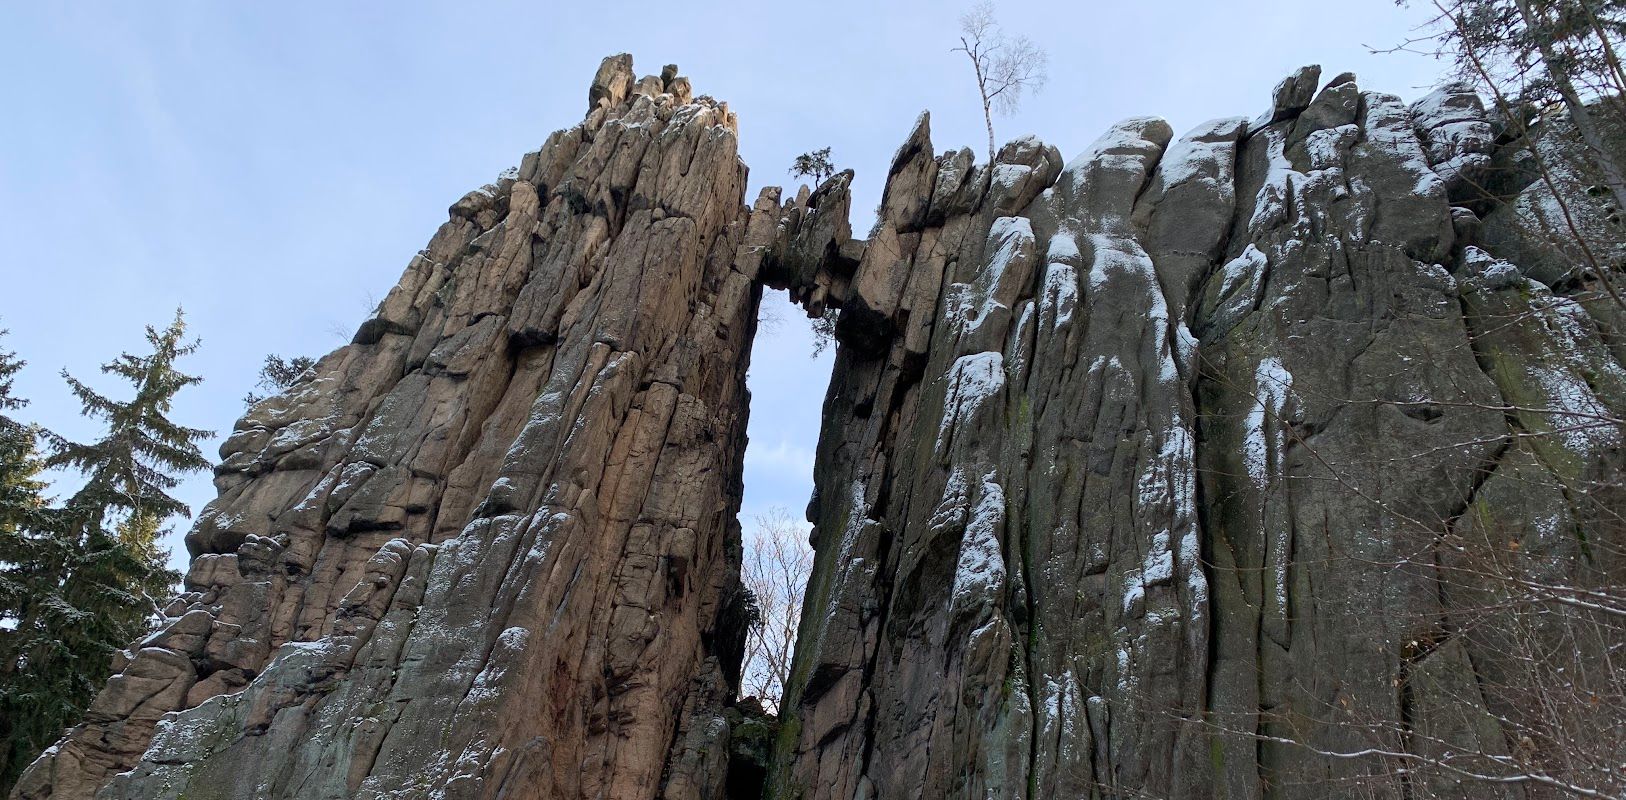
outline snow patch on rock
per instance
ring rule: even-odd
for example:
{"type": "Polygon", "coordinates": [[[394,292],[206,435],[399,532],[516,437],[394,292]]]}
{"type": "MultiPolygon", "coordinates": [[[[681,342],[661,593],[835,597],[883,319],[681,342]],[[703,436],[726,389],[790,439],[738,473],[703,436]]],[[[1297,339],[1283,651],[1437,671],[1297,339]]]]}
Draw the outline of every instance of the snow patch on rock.
{"type": "Polygon", "coordinates": [[[971,510],[961,542],[951,596],[952,607],[965,610],[978,604],[992,604],[997,602],[997,594],[1004,586],[1006,571],[1002,553],[1001,538],[1005,520],[1005,493],[991,472],[981,478],[981,497],[971,510]]]}
{"type": "Polygon", "coordinates": [[[1292,391],[1292,376],[1275,356],[1261,359],[1255,370],[1254,406],[1244,420],[1245,439],[1243,457],[1248,474],[1257,488],[1262,490],[1268,485],[1270,477],[1270,456],[1279,454],[1285,442],[1285,433],[1282,428],[1282,416],[1292,391]]]}
{"type": "Polygon", "coordinates": [[[962,356],[955,361],[948,374],[943,416],[940,423],[936,442],[937,452],[943,452],[954,430],[964,421],[973,416],[982,405],[1004,389],[1005,382],[1004,363],[1002,353],[991,351],[962,356]]]}

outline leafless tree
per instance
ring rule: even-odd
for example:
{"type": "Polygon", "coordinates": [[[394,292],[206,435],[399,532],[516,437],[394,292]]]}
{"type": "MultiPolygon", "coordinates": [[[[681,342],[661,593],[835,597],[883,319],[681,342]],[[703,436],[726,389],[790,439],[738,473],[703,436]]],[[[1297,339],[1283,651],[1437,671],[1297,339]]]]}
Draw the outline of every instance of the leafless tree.
{"type": "Polygon", "coordinates": [[[807,579],[812,567],[813,554],[806,542],[806,533],[783,508],[776,508],[755,518],[753,527],[746,539],[742,581],[755,598],[758,617],[747,637],[742,678],[742,694],[757,697],[768,712],[776,714],[790,671],[807,579]]]}
{"type": "Polygon", "coordinates": [[[770,335],[777,335],[782,327],[784,320],[782,309],[788,306],[788,302],[781,301],[765,296],[764,301],[759,304],[758,311],[757,325],[759,333],[770,335]]]}
{"type": "Polygon", "coordinates": [[[1623,74],[1615,52],[1613,39],[1621,31],[1605,28],[1602,15],[1587,2],[1548,2],[1533,3],[1529,0],[1513,0],[1525,28],[1529,45],[1537,54],[1552,88],[1560,97],[1607,186],[1620,207],[1626,208],[1626,175],[1611,148],[1607,146],[1594,110],[1583,96],[1572,73],[1590,71],[1580,66],[1588,63],[1587,54],[1597,53],[1602,61],[1594,61],[1605,81],[1603,90],[1618,98],[1623,74]]]}
{"type": "MultiPolygon", "coordinates": [[[[1491,101],[1505,140],[1518,142],[1526,163],[1552,196],[1546,211],[1520,220],[1534,234],[1573,254],[1588,290],[1626,306],[1626,298],[1617,286],[1621,217],[1626,204],[1626,183],[1616,143],[1608,140],[1626,125],[1626,77],[1616,44],[1626,37],[1626,5],[1617,0],[1426,0],[1437,12],[1421,34],[1383,52],[1410,52],[1448,60],[1491,101]],[[1609,226],[1588,225],[1589,210],[1568,191],[1578,181],[1594,199],[1604,195],[1614,202],[1607,212],[1609,226]],[[1557,138],[1574,139],[1572,147],[1550,148],[1537,144],[1555,136],[1555,124],[1573,129],[1557,138]]],[[[1498,194],[1493,187],[1480,186],[1487,196],[1498,194]]]]}
{"type": "MultiPolygon", "coordinates": [[[[1565,487],[1568,515],[1543,515],[1530,508],[1469,505],[1460,516],[1442,520],[1408,514],[1364,493],[1357,475],[1382,466],[1382,462],[1334,463],[1312,442],[1289,428],[1290,445],[1307,453],[1337,487],[1381,507],[1400,524],[1393,533],[1398,556],[1378,562],[1349,554],[1335,555],[1319,566],[1390,574],[1399,584],[1424,575],[1438,588],[1438,605],[1424,604],[1399,627],[1430,632],[1397,644],[1402,667],[1394,685],[1406,709],[1398,720],[1388,709],[1365,709],[1342,698],[1338,706],[1260,709],[1254,719],[1215,714],[1196,721],[1171,708],[1169,718],[1205,727],[1218,736],[1253,739],[1262,747],[1299,749],[1331,762],[1362,762],[1367,768],[1339,777],[1277,774],[1284,784],[1304,780],[1329,796],[1431,798],[1626,798],[1626,528],[1626,479],[1616,467],[1565,487]],[[1357,745],[1335,748],[1316,744],[1309,730],[1332,719],[1357,745]]],[[[1575,414],[1572,409],[1462,403],[1456,405],[1506,413],[1533,412],[1572,422],[1570,427],[1509,433],[1508,448],[1579,430],[1626,430],[1626,420],[1607,414],[1575,414]]],[[[1502,477],[1536,496],[1556,490],[1547,473],[1532,469],[1532,479],[1502,477]]],[[[1494,325],[1533,324],[1519,318],[1499,317],[1494,325]]]]}
{"type": "Polygon", "coordinates": [[[993,163],[995,152],[995,138],[992,117],[995,110],[1005,114],[1013,113],[1019,106],[1024,92],[1041,90],[1047,80],[1048,54],[1024,35],[1007,39],[995,17],[992,3],[984,1],[974,6],[960,17],[961,30],[960,45],[950,51],[965,53],[973,66],[987,129],[989,165],[993,163]]]}

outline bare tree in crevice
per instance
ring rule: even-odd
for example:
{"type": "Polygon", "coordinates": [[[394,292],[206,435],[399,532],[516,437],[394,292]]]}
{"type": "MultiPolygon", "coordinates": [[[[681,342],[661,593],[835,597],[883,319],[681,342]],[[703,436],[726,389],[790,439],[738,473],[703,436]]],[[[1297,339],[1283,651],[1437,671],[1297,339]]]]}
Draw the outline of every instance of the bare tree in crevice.
{"type": "Polygon", "coordinates": [[[756,697],[768,712],[777,714],[791,668],[808,576],[812,569],[813,554],[806,542],[806,533],[784,509],[776,508],[756,517],[745,539],[741,578],[744,586],[755,599],[756,615],[747,636],[741,680],[741,695],[756,697]]]}

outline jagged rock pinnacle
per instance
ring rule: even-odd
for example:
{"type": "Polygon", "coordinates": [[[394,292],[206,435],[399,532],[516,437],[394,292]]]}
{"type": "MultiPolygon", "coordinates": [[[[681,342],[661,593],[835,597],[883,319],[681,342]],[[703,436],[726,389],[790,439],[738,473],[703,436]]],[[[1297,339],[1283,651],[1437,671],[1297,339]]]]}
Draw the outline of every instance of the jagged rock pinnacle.
{"type": "MultiPolygon", "coordinates": [[[[186,539],[194,561],[163,629],[128,650],[84,721],[35,763],[15,790],[18,798],[739,798],[764,770],[776,798],[1311,797],[1389,776],[1381,759],[1325,756],[1357,748],[1482,750],[1525,712],[1474,681],[1508,657],[1452,625],[1442,535],[1567,553],[1598,512],[1575,493],[1620,470],[1620,427],[1586,423],[1626,415],[1623,322],[1554,242],[1518,233],[1556,191],[1585,197],[1576,175],[1550,185],[1494,165],[1508,157],[1472,91],[1452,84],[1411,105],[1308,65],[1278,83],[1262,116],[1215,119],[1181,135],[1151,116],[1121,121],[1072,160],[1034,137],[1010,142],[986,165],[967,148],[934,155],[929,115],[921,114],[889,166],[876,229],[864,240],[850,230],[851,171],[790,199],[770,186],[747,208],[733,115],[669,66],[640,79],[623,53],[599,65],[583,123],[553,134],[514,171],[463,197],[358,334],[291,390],[252,407],[223,447],[215,500],[186,539]],[[775,747],[734,739],[746,711],[733,707],[747,608],[739,588],[739,509],[747,408],[744,380],[762,286],[782,287],[813,316],[839,308],[839,352],[826,403],[810,513],[817,556],[775,747]]],[[[1604,224],[1610,210],[1585,206],[1582,224],[1604,224]]],[[[1407,781],[1445,779],[1419,767],[1407,781]]]]}

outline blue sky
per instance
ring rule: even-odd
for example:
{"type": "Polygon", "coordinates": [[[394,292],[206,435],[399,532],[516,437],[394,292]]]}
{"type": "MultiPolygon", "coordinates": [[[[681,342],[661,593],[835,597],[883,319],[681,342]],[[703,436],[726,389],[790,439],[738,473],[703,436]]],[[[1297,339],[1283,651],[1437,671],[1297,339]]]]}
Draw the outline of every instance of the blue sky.
{"type": "MultiPolygon", "coordinates": [[[[320,355],[342,344],[463,193],[490,180],[585,111],[587,83],[603,55],[631,51],[641,74],[676,62],[700,92],[722,98],[740,115],[742,156],[752,168],[751,188],[789,181],[784,171],[797,153],[829,145],[839,166],[857,169],[854,230],[867,231],[888,160],[921,109],[931,109],[936,147],[981,146],[983,133],[968,68],[953,46],[959,5],[932,2],[684,3],[229,3],[209,2],[7,3],[0,7],[0,233],[6,246],[0,326],[12,330],[3,345],[30,361],[16,388],[34,403],[22,415],[72,437],[92,436],[57,373],[62,367],[116,394],[95,368],[122,350],[140,347],[143,324],[163,322],[181,304],[204,347],[183,366],[207,379],[178,400],[177,420],[228,433],[265,353],[320,355]]],[[[1415,98],[1444,73],[1443,64],[1412,55],[1371,55],[1363,45],[1393,45],[1425,17],[1386,0],[1336,2],[1006,2],[996,6],[1009,31],[1027,34],[1050,52],[1050,84],[1014,117],[997,120],[1000,140],[1035,132],[1071,158],[1118,118],[1157,113],[1182,132],[1211,117],[1258,114],[1276,80],[1304,63],[1321,63],[1326,75],[1355,70],[1364,86],[1415,98]]],[[[810,491],[812,451],[830,359],[810,360],[811,341],[797,311],[784,305],[777,330],[759,338],[751,375],[753,398],[745,515],[783,505],[798,517],[810,491]]],[[[214,495],[207,476],[198,476],[180,492],[196,511],[214,495]]]]}

